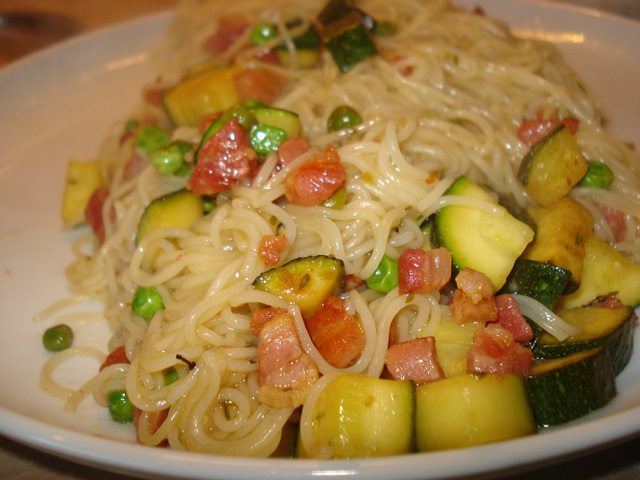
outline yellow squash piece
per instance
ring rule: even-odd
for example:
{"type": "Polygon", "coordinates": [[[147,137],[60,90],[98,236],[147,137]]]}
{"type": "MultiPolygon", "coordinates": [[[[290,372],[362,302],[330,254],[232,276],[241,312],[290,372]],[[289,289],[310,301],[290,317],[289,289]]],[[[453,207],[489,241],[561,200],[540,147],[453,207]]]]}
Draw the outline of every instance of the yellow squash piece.
{"type": "Polygon", "coordinates": [[[537,207],[529,209],[528,212],[535,222],[537,227],[537,232],[534,242],[528,246],[523,254],[524,258],[540,262],[549,262],[571,272],[571,282],[579,284],[581,280],[586,239],[592,235],[594,223],[593,217],[582,205],[566,196],[550,207],[537,207]]]}
{"type": "Polygon", "coordinates": [[[441,316],[440,322],[433,336],[436,342],[436,347],[437,359],[447,378],[465,374],[467,373],[467,353],[472,345],[475,332],[484,326],[479,323],[468,323],[461,325],[457,324],[451,314],[441,316]]]}
{"type": "Polygon", "coordinates": [[[585,244],[585,252],[581,282],[579,289],[570,295],[560,297],[558,307],[568,309],[589,304],[597,297],[615,293],[617,298],[625,305],[634,306],[640,304],[640,266],[625,257],[608,244],[595,235],[590,235],[585,244]]]}
{"type": "Polygon", "coordinates": [[[563,124],[535,145],[529,153],[523,160],[519,173],[519,177],[525,186],[527,191],[533,199],[543,206],[549,206],[559,199],[565,196],[582,178],[588,170],[588,165],[582,154],[574,136],[563,124]]]}
{"type": "MultiPolygon", "coordinates": [[[[414,428],[415,385],[411,380],[399,381],[347,374],[340,376],[325,386],[314,408],[312,416],[312,434],[314,442],[320,448],[329,449],[334,458],[356,458],[385,456],[409,453],[414,450],[414,428]]],[[[299,452],[303,457],[309,453],[300,444],[299,452]]]]}
{"type": "Polygon", "coordinates": [[[234,82],[234,78],[241,70],[238,66],[210,69],[185,80],[174,88],[166,92],[163,97],[164,106],[174,126],[197,126],[202,116],[226,110],[240,100],[234,82]]]}
{"type": "Polygon", "coordinates": [[[186,229],[190,229],[194,222],[203,216],[203,203],[202,198],[185,189],[182,189],[155,199],[148,205],[143,213],[138,226],[136,237],[136,245],[148,234],[153,231],[165,228],[186,229]]]}
{"type": "Polygon", "coordinates": [[[418,451],[427,451],[451,449],[491,443],[515,438],[535,433],[536,429],[527,391],[525,377],[514,374],[467,374],[430,383],[416,388],[416,443],[418,451]]]}
{"type": "Polygon", "coordinates": [[[72,227],[86,222],[84,211],[91,196],[96,189],[104,187],[104,183],[98,162],[83,162],[71,160],[68,164],[62,201],[61,215],[64,223],[67,227],[72,227]]]}

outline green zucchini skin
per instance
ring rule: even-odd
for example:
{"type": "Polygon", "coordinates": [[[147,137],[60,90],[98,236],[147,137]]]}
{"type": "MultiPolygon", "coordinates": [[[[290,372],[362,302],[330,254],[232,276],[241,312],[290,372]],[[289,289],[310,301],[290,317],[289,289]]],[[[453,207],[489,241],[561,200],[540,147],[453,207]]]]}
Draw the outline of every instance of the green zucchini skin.
{"type": "Polygon", "coordinates": [[[615,376],[619,375],[628,363],[633,351],[633,334],[634,324],[632,307],[623,307],[614,309],[591,307],[580,307],[575,309],[556,311],[564,320],[573,325],[582,325],[584,329],[582,333],[568,338],[561,343],[548,334],[541,335],[533,350],[535,357],[541,359],[550,359],[563,357],[581,351],[601,347],[605,348],[610,357],[612,369],[615,376]],[[590,323],[593,328],[588,328],[590,323]]]}
{"type": "Polygon", "coordinates": [[[502,288],[516,260],[523,252],[526,247],[534,238],[534,232],[529,226],[512,216],[505,208],[498,204],[487,191],[464,176],[459,176],[451,185],[445,194],[464,198],[469,204],[453,204],[442,207],[436,214],[436,232],[439,244],[451,252],[453,265],[458,272],[466,268],[471,268],[488,276],[491,280],[495,292],[502,288]],[[502,215],[497,215],[474,205],[479,201],[493,207],[502,215]]]}
{"type": "Polygon", "coordinates": [[[606,405],[616,394],[615,376],[612,369],[609,355],[604,347],[582,351],[560,359],[546,360],[533,363],[529,380],[529,394],[535,421],[539,429],[563,424],[581,417],[606,405]]]}
{"type": "Polygon", "coordinates": [[[533,298],[541,303],[549,309],[553,309],[560,297],[563,293],[571,277],[571,272],[549,262],[540,262],[522,258],[516,260],[512,270],[509,275],[505,284],[499,293],[518,294],[523,295],[533,298]]]}

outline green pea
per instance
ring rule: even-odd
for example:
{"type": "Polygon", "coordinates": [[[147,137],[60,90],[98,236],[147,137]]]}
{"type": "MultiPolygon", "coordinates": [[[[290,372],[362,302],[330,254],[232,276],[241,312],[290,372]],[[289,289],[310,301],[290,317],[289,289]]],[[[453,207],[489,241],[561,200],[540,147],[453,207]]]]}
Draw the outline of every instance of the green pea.
{"type": "Polygon", "coordinates": [[[215,209],[216,205],[216,197],[214,196],[204,196],[202,197],[203,203],[203,210],[205,214],[209,213],[215,209]]]}
{"type": "Polygon", "coordinates": [[[137,315],[147,320],[151,319],[157,311],[164,308],[164,303],[162,297],[154,287],[139,287],[134,296],[132,302],[132,312],[137,315]]]}
{"type": "Polygon", "coordinates": [[[135,139],[137,147],[148,153],[163,147],[169,142],[171,136],[169,132],[156,126],[150,125],[143,126],[137,131],[135,139]]]}
{"type": "Polygon", "coordinates": [[[132,422],[133,416],[133,406],[125,390],[116,390],[109,393],[107,398],[108,408],[110,414],[113,420],[122,423],[128,423],[132,422]]]}
{"type": "Polygon", "coordinates": [[[210,138],[222,128],[226,124],[230,121],[235,118],[245,131],[249,131],[258,122],[255,116],[248,107],[238,103],[233,105],[223,112],[223,114],[214,121],[205,133],[203,140],[210,138]]]}
{"type": "Polygon", "coordinates": [[[131,119],[133,120],[129,120],[125,123],[124,130],[125,132],[129,132],[133,131],[137,128],[139,124],[139,120],[131,119]]]}
{"type": "Polygon", "coordinates": [[[185,154],[193,149],[193,145],[189,142],[182,140],[176,140],[166,146],[153,151],[149,156],[150,161],[162,175],[173,175],[180,171],[185,164],[185,154]]]}
{"type": "Polygon", "coordinates": [[[251,129],[250,138],[250,143],[256,152],[262,155],[277,151],[279,146],[287,139],[287,134],[283,129],[270,125],[260,124],[255,126],[251,129]]]}
{"type": "Polygon", "coordinates": [[[73,332],[70,327],[64,324],[61,324],[48,328],[44,333],[42,339],[43,346],[48,350],[54,352],[61,351],[70,347],[73,341],[73,332]]]}
{"type": "Polygon", "coordinates": [[[579,181],[578,186],[585,187],[591,187],[603,189],[608,189],[613,181],[615,176],[613,170],[605,163],[597,161],[588,161],[588,169],[583,178],[579,181]]]}
{"type": "Polygon", "coordinates": [[[251,30],[249,38],[251,45],[258,46],[256,45],[261,45],[276,37],[277,33],[275,26],[271,24],[267,23],[259,23],[251,30]]]}
{"type": "Polygon", "coordinates": [[[385,255],[384,255],[377,269],[366,281],[368,288],[381,293],[388,293],[396,287],[398,286],[398,262],[385,255]]]}
{"type": "Polygon", "coordinates": [[[163,370],[164,383],[166,387],[167,386],[175,382],[179,379],[179,376],[177,371],[174,367],[170,367],[163,370]]]}
{"type": "Polygon", "coordinates": [[[362,123],[362,119],[359,113],[353,108],[346,105],[336,107],[329,117],[327,124],[327,131],[332,132],[339,131],[345,129],[354,127],[362,123]]]}
{"type": "Polygon", "coordinates": [[[333,195],[324,202],[323,201],[323,206],[337,210],[341,210],[346,203],[347,197],[347,192],[346,188],[341,188],[336,191],[333,195]]]}

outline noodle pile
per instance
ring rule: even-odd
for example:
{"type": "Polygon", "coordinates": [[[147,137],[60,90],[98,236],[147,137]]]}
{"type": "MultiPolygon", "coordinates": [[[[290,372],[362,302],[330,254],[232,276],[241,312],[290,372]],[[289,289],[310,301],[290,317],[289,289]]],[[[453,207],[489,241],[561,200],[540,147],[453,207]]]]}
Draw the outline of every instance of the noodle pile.
{"type": "MultiPolygon", "coordinates": [[[[541,109],[581,121],[576,137],[586,159],[605,161],[617,174],[611,189],[575,188],[570,194],[594,215],[597,234],[633,260],[640,261],[640,194],[639,155],[604,131],[598,102],[551,45],[515,38],[504,25],[490,18],[459,10],[445,0],[368,0],[357,3],[362,10],[397,27],[394,34],[377,38],[380,53],[343,75],[326,52],[318,68],[302,70],[255,61],[252,50],[237,50],[247,37],[241,38],[224,54],[245,68],[266,67],[290,80],[272,106],[296,112],[313,152],[334,144],[347,171],[347,202],[342,210],[282,203],[285,175],[309,158],[310,152],[278,172],[276,155],[269,155],[256,176],[217,195],[216,208],[187,231],[162,229],[151,233],[136,247],[135,233],[142,211],[153,199],[184,186],[184,178],[162,176],[150,164],[135,178],[125,176],[126,162],[134,150],[132,142],[118,143],[123,124],[116,125],[98,155],[111,189],[104,209],[106,240],[89,256],[91,235],[76,244],[77,261],[67,269],[73,293],[80,298],[97,298],[105,302],[104,314],[114,331],[108,350],[124,344],[131,364],[107,367],[80,392],[55,392],[75,405],[90,391],[98,403],[106,406],[105,393],[117,385],[126,389],[133,404],[147,413],[169,409],[168,418],[155,434],[147,432],[144,413],[138,439],[144,444],[155,445],[165,438],[174,449],[240,456],[270,456],[294,408],[274,409],[258,402],[257,340],[250,330],[250,311],[258,306],[277,306],[291,311],[304,349],[315,361],[322,376],[313,387],[301,415],[301,438],[309,444],[308,417],[323,384],[342,371],[380,377],[392,321],[397,321],[398,342],[432,334],[448,308],[437,291],[406,296],[354,290],[345,295],[367,338],[364,352],[354,364],[342,370],[331,367],[316,350],[307,332],[299,309],[276,296],[251,288],[252,281],[267,268],[258,255],[259,241],[281,223],[290,246],[281,262],[310,255],[330,255],[344,261],[346,272],[365,280],[375,271],[384,254],[396,260],[405,248],[420,248],[424,240],[419,223],[444,205],[443,194],[456,177],[463,174],[473,181],[512,195],[522,207],[534,204],[515,177],[528,148],[518,139],[517,126],[541,109]],[[154,286],[162,295],[165,306],[149,323],[131,313],[132,298],[138,286],[154,286]],[[355,133],[327,133],[327,119],[335,107],[347,104],[358,110],[364,120],[355,133]],[[617,243],[597,204],[614,208],[624,213],[627,235],[617,243]],[[165,387],[162,372],[173,366],[181,379],[165,387]],[[196,364],[192,370],[180,357],[196,364]]],[[[241,2],[188,0],[181,4],[168,36],[154,58],[162,70],[161,84],[173,85],[186,70],[208,59],[200,47],[222,18],[241,14],[251,25],[264,20],[277,24],[286,44],[291,38],[283,19],[294,17],[313,20],[324,1],[246,0],[241,2]]],[[[133,116],[153,119],[161,126],[172,128],[162,109],[144,103],[133,116]]],[[[176,128],[172,136],[198,144],[200,136],[194,128],[176,128]]]]}

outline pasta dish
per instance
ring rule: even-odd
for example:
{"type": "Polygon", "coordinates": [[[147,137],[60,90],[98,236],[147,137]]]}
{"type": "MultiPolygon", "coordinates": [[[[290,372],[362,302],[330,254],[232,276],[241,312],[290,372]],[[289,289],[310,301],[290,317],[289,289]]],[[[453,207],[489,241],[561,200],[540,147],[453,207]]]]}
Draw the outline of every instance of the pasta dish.
{"type": "Polygon", "coordinates": [[[411,453],[506,440],[565,422],[605,404],[615,393],[615,377],[630,359],[635,306],[640,302],[640,155],[607,132],[598,99],[550,44],[515,37],[506,25],[477,11],[465,11],[446,0],[264,1],[183,0],[153,60],[160,72],[130,116],[112,127],[94,161],[69,163],[62,217],[70,228],[89,222],[67,272],[74,303],[99,299],[113,334],[103,352],[56,339],[62,345],[42,369],[41,387],[64,400],[69,411],[85,400],[105,406],[115,421],[135,424],[139,443],[229,456],[344,458],[411,453]],[[454,388],[475,389],[514,402],[504,427],[491,416],[486,434],[445,438],[458,401],[454,388]],[[56,384],[51,374],[70,357],[94,358],[103,367],[77,392],[56,384]],[[568,369],[579,368],[585,385],[594,372],[606,374],[608,387],[550,408],[544,399],[570,387],[568,369]],[[589,406],[581,413],[573,402],[589,406]]]}

